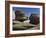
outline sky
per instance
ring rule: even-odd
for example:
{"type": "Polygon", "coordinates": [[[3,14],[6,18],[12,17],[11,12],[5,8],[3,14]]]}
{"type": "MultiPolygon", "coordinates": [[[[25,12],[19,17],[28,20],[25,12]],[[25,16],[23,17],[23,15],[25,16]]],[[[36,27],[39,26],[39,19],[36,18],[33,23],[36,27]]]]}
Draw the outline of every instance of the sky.
{"type": "Polygon", "coordinates": [[[12,9],[14,12],[14,14],[16,10],[22,10],[24,13],[24,15],[29,17],[32,13],[35,14],[40,14],[40,8],[30,8],[18,7],[13,7],[13,9],[12,9]]]}

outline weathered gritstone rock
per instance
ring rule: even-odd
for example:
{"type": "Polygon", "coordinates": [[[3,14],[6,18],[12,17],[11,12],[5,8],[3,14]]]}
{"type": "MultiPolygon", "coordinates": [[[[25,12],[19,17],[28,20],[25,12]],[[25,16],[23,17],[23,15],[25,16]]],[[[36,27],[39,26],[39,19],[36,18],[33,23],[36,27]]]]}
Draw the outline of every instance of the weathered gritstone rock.
{"type": "Polygon", "coordinates": [[[31,14],[30,18],[29,16],[30,22],[31,24],[35,24],[35,25],[39,24],[39,15],[37,14],[31,14]]]}
{"type": "Polygon", "coordinates": [[[14,21],[15,23],[13,26],[14,30],[23,30],[30,29],[38,26],[36,25],[25,22],[24,24],[24,22],[14,21]]]}
{"type": "Polygon", "coordinates": [[[15,16],[15,20],[23,22],[23,21],[27,20],[27,17],[25,17],[24,12],[21,10],[16,10],[15,12],[16,18],[15,16]]]}

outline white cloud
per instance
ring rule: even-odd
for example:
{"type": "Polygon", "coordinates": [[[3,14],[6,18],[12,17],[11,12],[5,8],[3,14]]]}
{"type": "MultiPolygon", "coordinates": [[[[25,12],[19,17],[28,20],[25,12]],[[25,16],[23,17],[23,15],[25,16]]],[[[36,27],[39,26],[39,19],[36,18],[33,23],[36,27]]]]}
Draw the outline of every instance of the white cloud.
{"type": "Polygon", "coordinates": [[[12,19],[15,19],[15,14],[13,10],[12,15],[12,19]]]}

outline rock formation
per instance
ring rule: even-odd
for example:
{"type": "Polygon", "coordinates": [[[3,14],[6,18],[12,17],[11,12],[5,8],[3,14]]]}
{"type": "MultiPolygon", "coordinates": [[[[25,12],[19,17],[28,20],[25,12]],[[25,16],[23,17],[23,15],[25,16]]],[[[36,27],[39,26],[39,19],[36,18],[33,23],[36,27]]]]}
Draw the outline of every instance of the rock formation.
{"type": "Polygon", "coordinates": [[[25,17],[24,12],[21,10],[16,10],[15,13],[15,17],[16,15],[15,20],[23,22],[21,21],[23,21],[27,19],[27,17],[25,17]]]}
{"type": "Polygon", "coordinates": [[[38,24],[39,22],[39,18],[38,14],[31,14],[30,18],[29,16],[30,23],[34,24],[38,24]]]}

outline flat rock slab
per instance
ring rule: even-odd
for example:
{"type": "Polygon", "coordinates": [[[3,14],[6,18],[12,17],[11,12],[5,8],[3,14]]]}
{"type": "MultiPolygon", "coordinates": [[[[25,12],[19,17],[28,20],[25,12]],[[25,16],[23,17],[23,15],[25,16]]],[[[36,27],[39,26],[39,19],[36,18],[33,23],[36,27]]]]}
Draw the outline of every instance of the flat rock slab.
{"type": "Polygon", "coordinates": [[[38,25],[31,24],[27,22],[23,23],[25,22],[14,21],[15,24],[13,26],[14,29],[19,29],[17,30],[21,29],[19,30],[26,29],[38,29],[38,25]]]}

